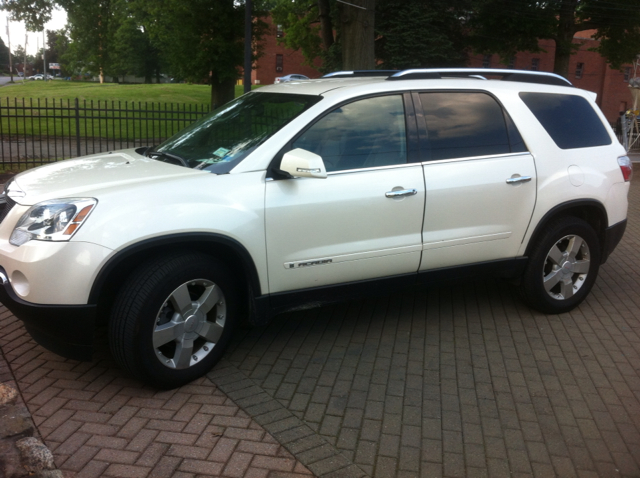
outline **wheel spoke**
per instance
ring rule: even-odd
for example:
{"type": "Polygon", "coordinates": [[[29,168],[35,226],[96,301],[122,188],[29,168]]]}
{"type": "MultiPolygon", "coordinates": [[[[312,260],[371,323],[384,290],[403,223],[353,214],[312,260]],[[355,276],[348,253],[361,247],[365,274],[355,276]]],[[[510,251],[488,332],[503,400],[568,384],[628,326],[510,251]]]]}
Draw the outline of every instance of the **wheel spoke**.
{"type": "Polygon", "coordinates": [[[222,298],[222,294],[219,288],[214,284],[214,285],[207,287],[203,293],[198,300],[198,311],[199,311],[205,314],[209,312],[220,300],[222,298]]]}
{"type": "Polygon", "coordinates": [[[568,299],[572,297],[574,293],[574,288],[573,290],[574,285],[571,279],[572,278],[567,278],[561,282],[561,293],[564,299],[568,299]]]}
{"type": "Polygon", "coordinates": [[[199,333],[199,335],[211,342],[215,344],[218,343],[224,329],[224,327],[213,322],[206,322],[203,326],[199,333]]]}
{"type": "Polygon", "coordinates": [[[550,273],[544,277],[543,281],[544,287],[547,292],[551,292],[549,291],[560,281],[561,277],[560,270],[555,270],[550,273]]]}
{"type": "Polygon", "coordinates": [[[153,333],[153,345],[155,349],[167,343],[176,339],[179,334],[178,325],[182,325],[171,321],[167,323],[156,327],[153,333]]]}
{"type": "Polygon", "coordinates": [[[579,251],[583,243],[583,239],[578,236],[573,236],[570,240],[567,249],[570,258],[575,258],[579,251]]]}
{"type": "Polygon", "coordinates": [[[573,266],[573,272],[576,273],[584,274],[589,272],[590,266],[590,260],[579,260],[581,261],[576,261],[573,266]]]}
{"type": "Polygon", "coordinates": [[[190,365],[191,356],[193,351],[193,340],[187,339],[183,339],[177,344],[173,360],[176,369],[184,369],[189,367],[190,365]]]}
{"type": "Polygon", "coordinates": [[[182,315],[183,315],[192,308],[192,301],[190,297],[189,291],[186,283],[176,289],[172,294],[169,299],[175,310],[182,315]]]}
{"type": "Polygon", "coordinates": [[[559,265],[560,266],[563,260],[563,254],[556,244],[552,248],[549,252],[548,256],[547,256],[555,265],[559,265]]]}

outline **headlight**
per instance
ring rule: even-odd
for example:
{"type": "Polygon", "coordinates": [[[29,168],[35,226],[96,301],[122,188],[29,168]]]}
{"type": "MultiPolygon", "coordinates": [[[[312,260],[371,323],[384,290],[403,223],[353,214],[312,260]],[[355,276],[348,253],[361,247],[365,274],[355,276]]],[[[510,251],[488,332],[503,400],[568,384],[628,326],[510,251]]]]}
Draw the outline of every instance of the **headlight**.
{"type": "Polygon", "coordinates": [[[95,198],[79,198],[77,199],[57,199],[42,202],[31,207],[20,219],[11,234],[9,242],[15,246],[20,246],[33,239],[47,241],[68,241],[84,222],[97,203],[95,198]]]}

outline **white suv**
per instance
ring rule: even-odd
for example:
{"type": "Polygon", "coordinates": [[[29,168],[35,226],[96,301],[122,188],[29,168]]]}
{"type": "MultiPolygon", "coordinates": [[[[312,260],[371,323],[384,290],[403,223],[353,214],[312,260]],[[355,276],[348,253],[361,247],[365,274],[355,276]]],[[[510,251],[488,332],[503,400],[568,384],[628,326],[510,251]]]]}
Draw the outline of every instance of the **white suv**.
{"type": "Polygon", "coordinates": [[[20,174],[7,184],[0,202],[0,301],[24,322],[31,335],[44,346],[66,357],[90,359],[96,325],[107,323],[113,356],[135,376],[161,387],[174,387],[206,373],[221,355],[235,325],[242,320],[261,325],[276,313],[408,285],[472,276],[500,276],[516,281],[527,304],[547,313],[560,313],[576,307],[590,291],[600,267],[625,232],[631,163],[594,101],[595,94],[574,88],[558,75],[530,71],[446,69],[393,72],[340,72],[321,79],[265,87],[238,98],[154,148],[108,152],[48,165],[20,174]]]}

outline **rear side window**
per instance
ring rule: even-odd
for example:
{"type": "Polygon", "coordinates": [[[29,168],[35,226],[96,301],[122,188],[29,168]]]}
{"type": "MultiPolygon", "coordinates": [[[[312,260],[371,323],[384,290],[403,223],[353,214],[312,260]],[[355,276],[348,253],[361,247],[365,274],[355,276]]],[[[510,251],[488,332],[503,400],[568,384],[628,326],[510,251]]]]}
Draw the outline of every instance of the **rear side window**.
{"type": "Polygon", "coordinates": [[[473,92],[432,92],[419,94],[428,130],[428,142],[429,146],[428,159],[433,160],[503,154],[527,150],[522,139],[509,118],[505,118],[502,108],[493,97],[483,93],[473,92]],[[510,135],[515,147],[510,146],[510,135]]]}
{"type": "Polygon", "coordinates": [[[560,94],[522,92],[518,94],[560,149],[571,149],[609,145],[612,141],[596,112],[586,99],[580,96],[560,94]]]}

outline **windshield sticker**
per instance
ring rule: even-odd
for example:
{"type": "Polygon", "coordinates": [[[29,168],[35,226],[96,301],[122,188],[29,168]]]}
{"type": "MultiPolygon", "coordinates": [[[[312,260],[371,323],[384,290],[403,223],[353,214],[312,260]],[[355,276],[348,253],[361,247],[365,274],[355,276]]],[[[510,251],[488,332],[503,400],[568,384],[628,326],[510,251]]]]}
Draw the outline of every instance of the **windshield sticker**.
{"type": "Polygon", "coordinates": [[[214,152],[213,153],[214,155],[220,158],[222,158],[227,155],[230,151],[231,150],[221,147],[214,152]]]}

